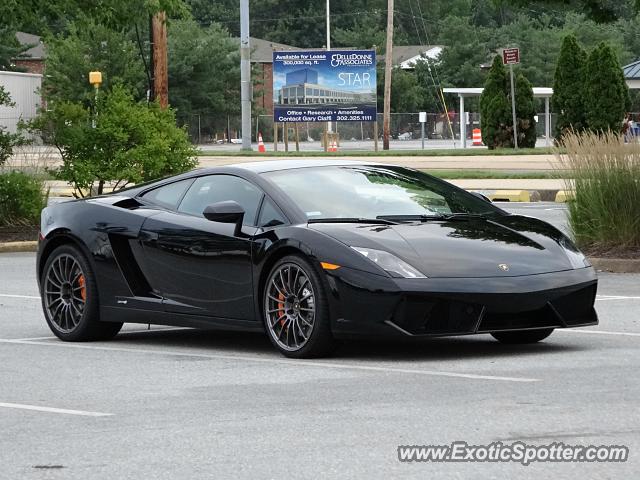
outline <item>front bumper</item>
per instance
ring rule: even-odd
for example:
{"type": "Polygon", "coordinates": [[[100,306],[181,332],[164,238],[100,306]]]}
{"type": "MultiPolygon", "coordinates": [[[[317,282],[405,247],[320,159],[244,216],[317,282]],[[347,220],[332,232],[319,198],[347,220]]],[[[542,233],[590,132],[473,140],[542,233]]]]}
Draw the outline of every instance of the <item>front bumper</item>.
{"type": "Polygon", "coordinates": [[[545,328],[564,328],[598,324],[598,319],[594,307],[598,279],[593,268],[588,268],[535,275],[511,277],[399,279],[380,276],[345,268],[340,269],[328,277],[331,293],[332,328],[336,336],[366,335],[443,336],[545,328]]]}

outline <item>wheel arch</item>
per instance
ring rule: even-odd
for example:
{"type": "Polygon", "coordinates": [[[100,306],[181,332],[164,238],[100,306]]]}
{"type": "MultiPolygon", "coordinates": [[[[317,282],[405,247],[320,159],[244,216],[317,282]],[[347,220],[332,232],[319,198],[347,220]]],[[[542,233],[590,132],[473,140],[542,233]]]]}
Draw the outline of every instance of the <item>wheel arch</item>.
{"type": "Polygon", "coordinates": [[[313,263],[315,260],[311,253],[310,249],[306,249],[303,245],[298,245],[286,244],[271,253],[264,261],[261,268],[258,280],[256,291],[257,296],[256,309],[257,318],[262,320],[262,305],[264,298],[264,287],[271,270],[277,261],[289,255],[298,255],[310,260],[313,263]]]}
{"type": "Polygon", "coordinates": [[[60,228],[48,234],[46,238],[46,243],[40,253],[37,267],[38,281],[39,283],[42,276],[43,270],[48,258],[55,249],[63,245],[72,245],[78,248],[83,253],[90,264],[93,262],[89,251],[84,242],[70,232],[72,231],[65,228],[60,228]]]}
{"type": "Polygon", "coordinates": [[[325,270],[322,269],[317,252],[307,244],[301,241],[289,241],[276,248],[274,246],[271,252],[262,262],[259,273],[256,287],[254,291],[256,301],[254,302],[256,319],[262,324],[264,293],[265,284],[272,269],[276,262],[288,255],[297,255],[302,257],[308,261],[316,270],[323,284],[328,302],[329,314],[332,326],[335,319],[340,316],[340,307],[335,288],[325,270]]]}

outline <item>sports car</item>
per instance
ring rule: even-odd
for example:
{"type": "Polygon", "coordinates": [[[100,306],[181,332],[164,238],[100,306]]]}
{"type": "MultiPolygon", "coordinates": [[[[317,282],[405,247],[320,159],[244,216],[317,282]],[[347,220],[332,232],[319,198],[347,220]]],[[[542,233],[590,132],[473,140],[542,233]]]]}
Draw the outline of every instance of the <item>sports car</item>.
{"type": "Polygon", "coordinates": [[[323,159],[319,160],[267,161],[196,170],[106,195],[56,204],[43,209],[36,271],[46,320],[54,334],[64,341],[103,340],[115,336],[126,322],[194,327],[265,331],[275,348],[286,356],[301,358],[329,355],[339,339],[357,336],[391,337],[395,336],[424,337],[489,333],[502,343],[530,343],[545,339],[555,329],[598,324],[594,304],[598,279],[593,268],[565,234],[541,220],[505,212],[480,195],[470,193],[420,171],[397,166],[323,159]]]}

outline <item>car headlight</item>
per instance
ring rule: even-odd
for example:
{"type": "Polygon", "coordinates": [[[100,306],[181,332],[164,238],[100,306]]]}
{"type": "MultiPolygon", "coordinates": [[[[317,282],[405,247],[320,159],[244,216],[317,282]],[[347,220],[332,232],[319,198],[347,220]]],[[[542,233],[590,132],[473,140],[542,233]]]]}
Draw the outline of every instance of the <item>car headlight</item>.
{"type": "Polygon", "coordinates": [[[579,251],[572,241],[564,235],[560,239],[559,243],[563,247],[565,255],[567,256],[571,264],[573,269],[578,269],[592,266],[589,261],[581,251],[579,251]]]}
{"type": "Polygon", "coordinates": [[[427,277],[410,265],[389,252],[368,248],[351,246],[353,249],[375,263],[392,276],[406,278],[427,278],[427,277]]]}

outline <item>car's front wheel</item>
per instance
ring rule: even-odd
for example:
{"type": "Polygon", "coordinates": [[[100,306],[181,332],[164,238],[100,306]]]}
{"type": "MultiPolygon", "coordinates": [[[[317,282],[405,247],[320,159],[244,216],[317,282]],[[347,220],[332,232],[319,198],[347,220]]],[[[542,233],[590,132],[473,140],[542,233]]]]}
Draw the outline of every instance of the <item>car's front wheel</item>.
{"type": "Polygon", "coordinates": [[[94,275],[89,262],[77,247],[70,245],[64,245],[55,249],[48,258],[45,264],[41,280],[41,294],[42,304],[47,324],[55,335],[64,341],[83,341],[108,339],[116,335],[122,327],[122,323],[103,322],[99,320],[99,308],[98,293],[94,275]]]}
{"type": "Polygon", "coordinates": [[[322,279],[311,263],[301,256],[291,255],[278,260],[271,270],[264,287],[263,316],[265,328],[272,343],[285,356],[296,358],[308,358],[324,356],[331,352],[335,345],[331,331],[328,304],[322,279]]]}
{"type": "Polygon", "coordinates": [[[527,330],[503,332],[493,332],[491,335],[500,342],[506,344],[525,344],[538,342],[548,337],[554,331],[553,327],[548,329],[527,330]]]}

